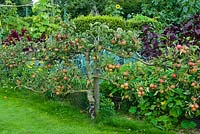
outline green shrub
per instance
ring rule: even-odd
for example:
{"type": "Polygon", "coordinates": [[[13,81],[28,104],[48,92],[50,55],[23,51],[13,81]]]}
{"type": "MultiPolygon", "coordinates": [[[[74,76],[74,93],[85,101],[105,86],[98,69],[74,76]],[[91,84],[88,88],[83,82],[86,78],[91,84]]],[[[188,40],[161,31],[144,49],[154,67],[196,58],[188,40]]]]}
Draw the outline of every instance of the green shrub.
{"type": "Polygon", "coordinates": [[[127,22],[128,27],[130,27],[132,29],[140,29],[145,25],[151,25],[155,27],[156,28],[161,28],[162,24],[156,20],[152,18],[150,18],[146,16],[141,15],[138,15],[134,16],[131,20],[130,18],[127,22]]]}
{"type": "Polygon", "coordinates": [[[137,29],[137,30],[142,28],[142,26],[149,24],[150,24],[156,27],[156,28],[160,28],[162,24],[154,19],[141,15],[136,15],[134,18],[127,21],[122,18],[123,17],[113,16],[94,16],[88,15],[90,16],[80,16],[72,20],[72,23],[73,21],[76,27],[78,33],[79,32],[83,32],[89,29],[90,29],[90,24],[92,24],[96,22],[105,23],[109,26],[109,28],[116,30],[117,28],[121,28],[125,30],[133,30],[137,29]]]}
{"type": "Polygon", "coordinates": [[[88,15],[90,16],[80,16],[72,20],[75,24],[78,32],[83,32],[89,29],[90,29],[90,24],[92,24],[96,22],[105,23],[109,26],[109,28],[116,30],[118,28],[126,29],[126,22],[122,17],[104,16],[94,16],[88,15]]]}

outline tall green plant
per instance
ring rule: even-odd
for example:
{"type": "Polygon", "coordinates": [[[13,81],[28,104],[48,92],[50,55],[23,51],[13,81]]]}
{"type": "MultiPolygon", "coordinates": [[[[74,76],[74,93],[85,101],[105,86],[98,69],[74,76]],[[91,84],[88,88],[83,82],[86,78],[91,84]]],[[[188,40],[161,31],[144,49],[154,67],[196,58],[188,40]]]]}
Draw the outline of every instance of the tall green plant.
{"type": "Polygon", "coordinates": [[[167,0],[169,1],[163,0],[152,0],[151,3],[147,4],[143,4],[142,9],[143,14],[148,16],[150,17],[154,17],[158,19],[160,21],[164,23],[170,24],[171,23],[177,23],[181,21],[186,19],[189,16],[194,14],[195,13],[199,13],[200,11],[200,2],[199,4],[198,0],[167,0]]]}
{"type": "Polygon", "coordinates": [[[34,38],[37,38],[42,34],[40,33],[44,33],[48,36],[53,34],[57,31],[61,29],[61,27],[65,27],[65,25],[60,16],[60,10],[56,6],[51,3],[51,1],[44,0],[40,0],[40,1],[38,4],[34,5],[32,9],[33,15],[28,17],[24,17],[24,20],[29,23],[29,27],[27,27],[28,31],[30,31],[30,32],[34,38]]]}
{"type": "Polygon", "coordinates": [[[27,26],[28,24],[22,20],[19,16],[17,12],[17,8],[15,6],[15,4],[14,4],[9,0],[7,0],[5,4],[9,5],[13,5],[12,7],[1,7],[0,10],[0,24],[1,22],[0,28],[2,29],[1,32],[2,36],[8,35],[8,33],[9,33],[11,29],[21,30],[22,28],[27,26]]]}

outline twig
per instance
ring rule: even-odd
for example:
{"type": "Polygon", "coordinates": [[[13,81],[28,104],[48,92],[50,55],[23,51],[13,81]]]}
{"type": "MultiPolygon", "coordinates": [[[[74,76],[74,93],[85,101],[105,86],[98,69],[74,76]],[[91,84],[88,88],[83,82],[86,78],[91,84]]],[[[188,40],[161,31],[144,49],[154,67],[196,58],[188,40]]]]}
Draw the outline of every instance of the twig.
{"type": "Polygon", "coordinates": [[[37,91],[30,87],[24,86],[20,85],[22,86],[17,86],[13,89],[19,88],[17,87],[22,87],[29,90],[34,92],[37,93],[41,93],[41,94],[45,92],[46,91],[37,91]]]}
{"type": "Polygon", "coordinates": [[[81,93],[86,92],[87,94],[88,90],[70,90],[66,92],[65,91],[64,96],[72,93],[81,93]]]}
{"type": "Polygon", "coordinates": [[[93,76],[93,78],[97,78],[109,81],[115,85],[115,86],[119,87],[119,84],[115,82],[110,79],[108,79],[104,77],[97,76],[93,76]]]}

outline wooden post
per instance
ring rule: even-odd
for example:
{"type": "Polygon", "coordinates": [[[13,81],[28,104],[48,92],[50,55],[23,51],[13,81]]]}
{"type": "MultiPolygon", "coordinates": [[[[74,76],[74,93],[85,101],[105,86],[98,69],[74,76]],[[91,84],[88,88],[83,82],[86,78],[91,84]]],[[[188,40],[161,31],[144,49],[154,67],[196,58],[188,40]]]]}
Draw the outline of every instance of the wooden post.
{"type": "Polygon", "coordinates": [[[94,77],[95,75],[94,80],[94,92],[95,106],[95,115],[97,116],[99,112],[100,106],[100,99],[99,84],[99,80],[98,75],[99,77],[99,73],[98,70],[99,72],[98,68],[95,68],[94,71],[94,77]]]}
{"type": "Polygon", "coordinates": [[[88,89],[87,96],[89,103],[90,106],[89,111],[91,118],[92,119],[96,118],[95,117],[95,101],[93,92],[92,83],[91,69],[90,66],[90,52],[86,52],[85,54],[86,62],[86,67],[87,81],[87,87],[88,89]]]}

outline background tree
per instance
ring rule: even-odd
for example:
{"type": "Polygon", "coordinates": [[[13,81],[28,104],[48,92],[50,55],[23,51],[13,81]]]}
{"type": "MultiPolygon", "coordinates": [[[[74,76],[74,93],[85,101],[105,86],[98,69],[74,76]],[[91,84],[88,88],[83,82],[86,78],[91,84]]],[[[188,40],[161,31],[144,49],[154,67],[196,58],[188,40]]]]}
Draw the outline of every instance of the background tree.
{"type": "MultiPolygon", "coordinates": [[[[17,11],[20,16],[32,15],[31,14],[31,6],[23,6],[21,7],[17,7],[17,11]]],[[[19,5],[32,4],[32,0],[4,0],[0,0],[0,4],[6,4],[6,1],[8,2],[9,1],[16,4],[17,5],[19,5]]]]}

